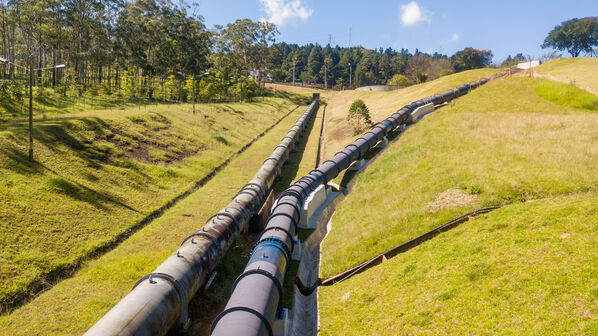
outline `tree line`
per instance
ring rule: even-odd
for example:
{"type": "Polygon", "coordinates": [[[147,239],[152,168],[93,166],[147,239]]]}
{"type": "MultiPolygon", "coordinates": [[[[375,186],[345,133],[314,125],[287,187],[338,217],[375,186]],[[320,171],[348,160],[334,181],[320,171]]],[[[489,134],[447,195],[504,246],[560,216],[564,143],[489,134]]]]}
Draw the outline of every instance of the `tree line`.
{"type": "MultiPolygon", "coordinates": [[[[173,101],[188,101],[192,96],[201,101],[243,100],[256,95],[260,89],[257,79],[299,83],[338,89],[378,84],[405,85],[424,82],[454,72],[489,66],[492,61],[492,51],[466,48],[450,56],[437,53],[429,54],[417,50],[372,49],[313,44],[299,45],[275,41],[279,31],[274,24],[243,19],[211,29],[206,27],[197,7],[167,0],[0,0],[0,7],[0,85],[0,95],[11,98],[21,98],[29,70],[34,68],[34,87],[51,87],[63,94],[80,95],[88,92],[173,101]],[[58,64],[66,64],[66,69],[56,69],[58,64]]],[[[591,33],[581,43],[578,38],[572,54],[589,50],[596,40],[595,17],[571,22],[576,31],[591,33]]],[[[544,45],[567,48],[567,42],[554,42],[551,36],[572,37],[566,34],[568,27],[564,22],[562,29],[557,26],[544,45]]],[[[520,54],[508,60],[509,64],[524,58],[520,54]]]]}

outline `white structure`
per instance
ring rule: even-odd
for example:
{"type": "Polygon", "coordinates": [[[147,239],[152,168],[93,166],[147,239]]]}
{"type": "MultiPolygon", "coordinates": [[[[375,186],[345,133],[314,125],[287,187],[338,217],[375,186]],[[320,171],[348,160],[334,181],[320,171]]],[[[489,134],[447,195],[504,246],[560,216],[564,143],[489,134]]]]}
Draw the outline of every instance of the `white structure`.
{"type": "Polygon", "coordinates": [[[425,115],[434,111],[434,104],[432,103],[428,103],[428,104],[421,106],[417,108],[411,113],[409,117],[408,122],[412,123],[417,121],[419,119],[425,115]]]}
{"type": "Polygon", "coordinates": [[[528,69],[539,66],[541,63],[541,61],[540,60],[537,60],[533,61],[525,62],[517,64],[516,68],[525,70],[528,69]]]}

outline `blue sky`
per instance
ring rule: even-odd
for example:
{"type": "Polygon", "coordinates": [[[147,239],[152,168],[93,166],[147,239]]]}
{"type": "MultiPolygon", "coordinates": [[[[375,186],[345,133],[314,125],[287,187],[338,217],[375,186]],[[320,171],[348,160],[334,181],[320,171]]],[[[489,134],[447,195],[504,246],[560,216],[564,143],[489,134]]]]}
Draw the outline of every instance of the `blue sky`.
{"type": "Polygon", "coordinates": [[[556,25],[573,17],[598,16],[598,0],[542,1],[524,1],[504,0],[500,1],[474,0],[463,1],[437,0],[361,0],[357,1],[325,0],[199,0],[199,14],[203,16],[208,27],[212,29],[215,24],[226,24],[238,18],[265,19],[278,24],[280,32],[278,40],[297,44],[314,43],[326,45],[331,34],[333,45],[349,46],[349,34],[353,46],[360,45],[368,48],[391,47],[395,49],[407,48],[412,52],[417,48],[422,51],[431,52],[437,51],[449,55],[468,46],[492,50],[495,62],[500,62],[510,54],[522,53],[536,57],[549,53],[548,49],[542,50],[540,46],[547,34],[556,25]]]}

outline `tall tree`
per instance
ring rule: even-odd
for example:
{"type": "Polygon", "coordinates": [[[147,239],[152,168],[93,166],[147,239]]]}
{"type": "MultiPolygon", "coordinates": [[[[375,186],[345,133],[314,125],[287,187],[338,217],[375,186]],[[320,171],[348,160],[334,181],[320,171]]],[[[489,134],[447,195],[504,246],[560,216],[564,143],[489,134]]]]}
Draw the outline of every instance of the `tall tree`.
{"type": "Polygon", "coordinates": [[[578,57],[581,52],[592,53],[594,47],[598,47],[598,17],[587,17],[580,19],[576,18],[563,22],[559,25],[555,26],[549,33],[541,47],[546,48],[550,47],[561,51],[566,50],[570,53],[572,57],[578,57]]]}
{"type": "Polygon", "coordinates": [[[485,67],[491,64],[493,56],[491,50],[480,50],[469,47],[455,53],[451,58],[455,70],[460,71],[485,67]]]}

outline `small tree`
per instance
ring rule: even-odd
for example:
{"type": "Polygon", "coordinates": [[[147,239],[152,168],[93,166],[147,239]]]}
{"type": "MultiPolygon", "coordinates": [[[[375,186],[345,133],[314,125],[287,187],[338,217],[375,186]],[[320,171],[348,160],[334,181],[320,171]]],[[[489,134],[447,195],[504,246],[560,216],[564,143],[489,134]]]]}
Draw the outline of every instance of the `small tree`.
{"type": "Polygon", "coordinates": [[[352,103],[348,114],[346,119],[352,126],[354,130],[354,135],[359,134],[363,128],[372,125],[371,119],[368,108],[362,100],[358,99],[352,103]]]}
{"type": "Polygon", "coordinates": [[[593,53],[593,48],[598,46],[598,17],[589,17],[580,19],[575,18],[564,22],[560,25],[558,25],[551,30],[541,46],[543,48],[551,47],[561,51],[566,50],[570,53],[572,57],[577,57],[582,51],[588,53],[593,53]]]}

